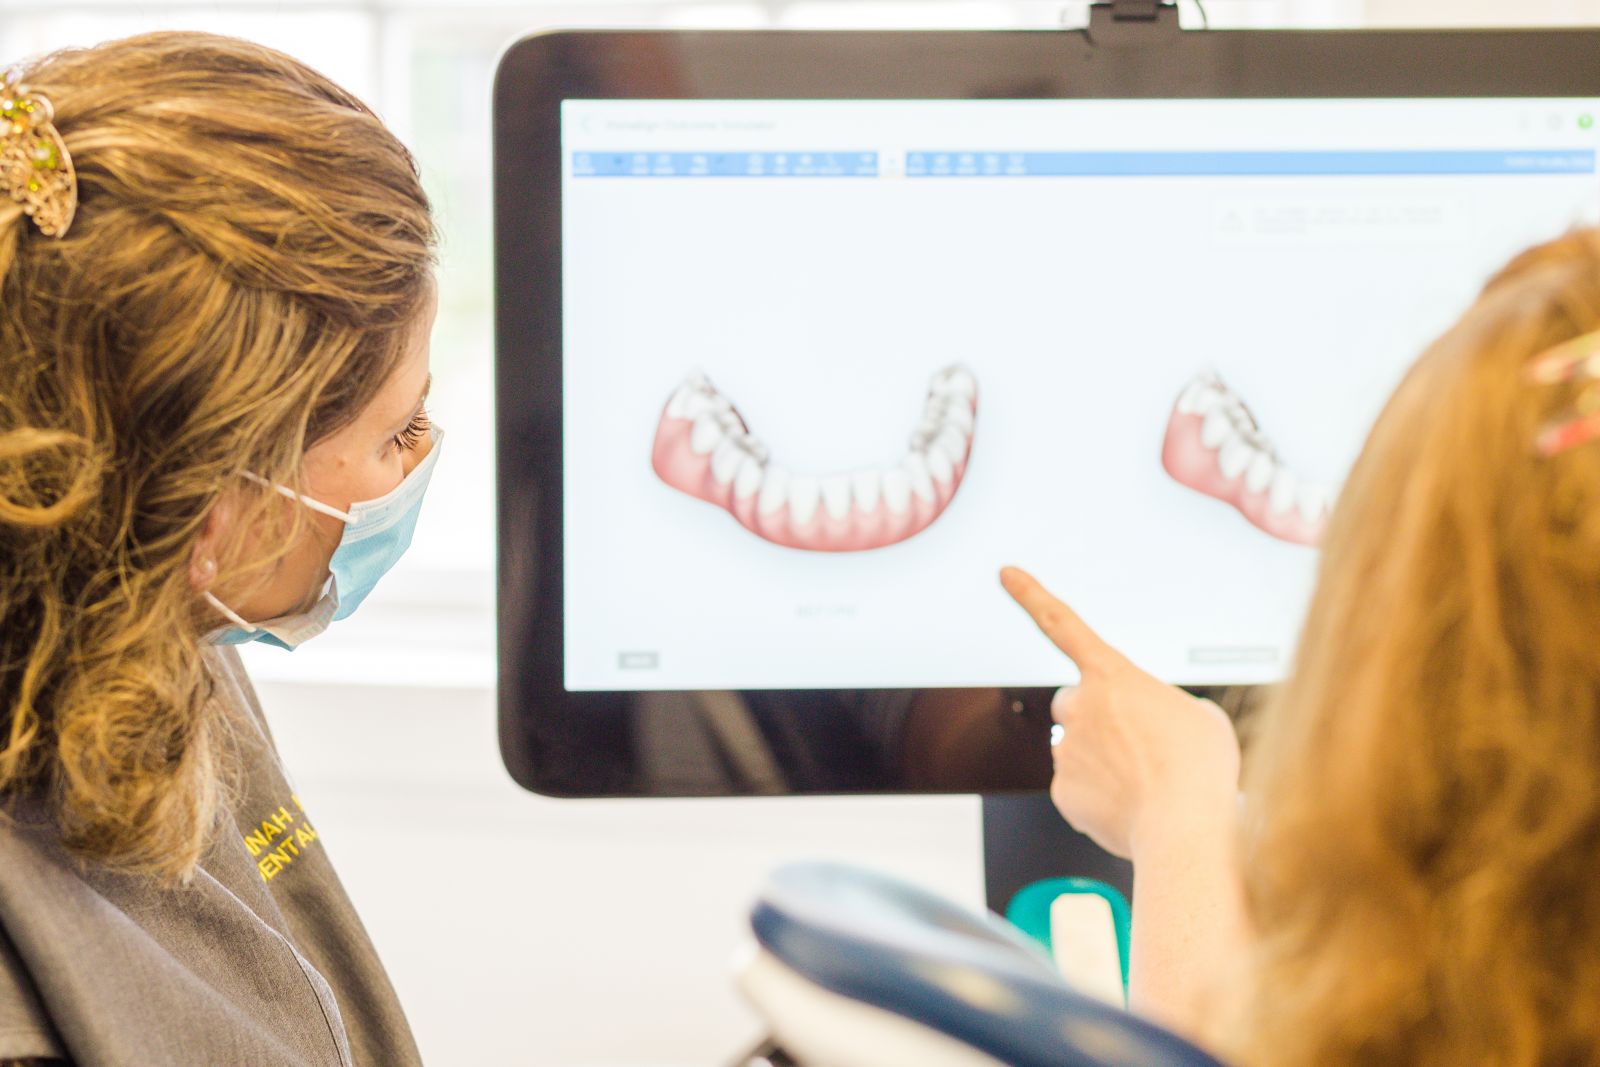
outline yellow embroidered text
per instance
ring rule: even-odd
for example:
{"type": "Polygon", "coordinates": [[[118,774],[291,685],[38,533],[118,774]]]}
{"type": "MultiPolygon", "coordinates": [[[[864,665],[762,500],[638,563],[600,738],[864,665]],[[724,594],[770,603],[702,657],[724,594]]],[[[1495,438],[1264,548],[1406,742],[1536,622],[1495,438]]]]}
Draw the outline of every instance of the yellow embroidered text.
{"type": "Polygon", "coordinates": [[[304,809],[297,796],[290,795],[295,809],[292,813],[286,805],[281,805],[263,819],[257,827],[243,835],[244,842],[251,856],[256,858],[258,870],[264,882],[268,882],[297,859],[303,850],[318,840],[318,835],[305,816],[304,809]]]}

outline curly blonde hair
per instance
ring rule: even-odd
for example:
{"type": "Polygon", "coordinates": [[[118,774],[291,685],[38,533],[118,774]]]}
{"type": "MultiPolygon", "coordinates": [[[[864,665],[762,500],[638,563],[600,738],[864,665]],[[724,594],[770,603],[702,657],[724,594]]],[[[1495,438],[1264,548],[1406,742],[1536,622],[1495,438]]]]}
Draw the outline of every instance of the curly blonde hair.
{"type": "MultiPolygon", "coordinates": [[[[59,52],[25,66],[21,80],[53,101],[57,127],[74,158],[81,193],[77,217],[64,239],[42,237],[9,199],[0,203],[0,797],[43,804],[68,848],[86,860],[171,881],[188,877],[204,852],[226,793],[231,745],[223,711],[213,702],[200,648],[217,619],[200,608],[188,576],[191,548],[222,493],[233,490],[247,502],[240,524],[266,523],[284,545],[304,520],[240,477],[245,470],[296,486],[305,449],[352,420],[388,380],[428,297],[436,239],[414,159],[363,103],[291,57],[247,42],[202,34],[168,32],[59,52]]],[[[252,565],[264,574],[278,561],[271,554],[252,565]]]]}
{"type": "Polygon", "coordinates": [[[1528,251],[1493,279],[1475,306],[1411,370],[1379,419],[1337,505],[1292,676],[1263,713],[1247,779],[1254,810],[1244,847],[1246,894],[1257,936],[1249,1017],[1240,1028],[1239,1059],[1253,1067],[1496,1064],[1505,1067],[1591,1063],[1600,1038],[1600,882],[1592,873],[1600,848],[1600,445],[1542,459],[1532,445],[1541,424],[1573,413],[1580,385],[1530,385],[1526,366],[1554,345],[1600,328],[1600,233],[1589,229],[1528,251]]]}

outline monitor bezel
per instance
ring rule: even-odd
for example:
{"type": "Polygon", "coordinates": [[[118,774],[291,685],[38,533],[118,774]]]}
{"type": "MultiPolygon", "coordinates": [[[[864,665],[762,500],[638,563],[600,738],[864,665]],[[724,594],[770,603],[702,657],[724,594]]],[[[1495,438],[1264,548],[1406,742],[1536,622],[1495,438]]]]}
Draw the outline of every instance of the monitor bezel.
{"type": "MultiPolygon", "coordinates": [[[[499,63],[493,94],[495,269],[499,737],[504,764],[515,781],[531,791],[560,797],[746,795],[756,788],[664,790],[631,775],[632,712],[621,694],[567,692],[563,686],[562,483],[561,101],[565,100],[1002,99],[1543,98],[1600,96],[1600,29],[1340,31],[1183,31],[1153,27],[1150,33],[1091,34],[1085,31],[564,31],[529,36],[509,47],[499,63]]],[[[954,792],[949,788],[911,789],[887,781],[815,792],[954,792]]],[[[796,714],[804,714],[805,692],[795,692],[796,714]]],[[[1048,722],[1035,725],[1042,747],[1048,722]]]]}

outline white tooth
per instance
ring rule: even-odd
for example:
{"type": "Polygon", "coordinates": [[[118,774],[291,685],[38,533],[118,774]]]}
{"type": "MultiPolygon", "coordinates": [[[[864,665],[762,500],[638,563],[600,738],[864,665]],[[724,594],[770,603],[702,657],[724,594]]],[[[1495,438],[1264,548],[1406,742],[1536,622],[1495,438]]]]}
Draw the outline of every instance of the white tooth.
{"type": "Polygon", "coordinates": [[[784,468],[774,464],[766,470],[757,504],[758,515],[767,516],[775,512],[788,501],[788,493],[790,478],[789,472],[784,468]]]}
{"type": "Polygon", "coordinates": [[[1180,394],[1176,403],[1177,411],[1184,414],[1193,414],[1197,413],[1199,395],[1203,386],[1198,380],[1188,384],[1180,394]]]}
{"type": "Polygon", "coordinates": [[[823,502],[829,516],[835,520],[842,520],[849,514],[852,496],[851,491],[851,478],[847,475],[836,475],[821,479],[821,492],[823,502]]]}
{"type": "Polygon", "coordinates": [[[669,403],[668,412],[670,416],[692,421],[710,409],[710,401],[709,394],[685,385],[677,391],[669,403]]]}
{"type": "Polygon", "coordinates": [[[683,388],[687,391],[684,401],[685,418],[696,419],[703,414],[721,415],[733,409],[729,400],[702,378],[698,384],[691,383],[683,388]]]}
{"type": "Polygon", "coordinates": [[[895,467],[882,472],[882,492],[884,502],[890,512],[902,514],[909,510],[911,494],[911,483],[909,475],[900,467],[895,467]]]}
{"type": "Polygon", "coordinates": [[[955,428],[947,426],[935,439],[935,443],[938,447],[950,460],[953,464],[962,462],[966,458],[969,448],[969,435],[955,428]]]}
{"type": "Polygon", "coordinates": [[[760,462],[765,463],[770,457],[770,453],[766,446],[758,439],[752,435],[746,433],[741,436],[741,442],[745,450],[760,462]]]}
{"type": "Polygon", "coordinates": [[[933,393],[971,397],[977,396],[977,383],[973,375],[963,367],[956,365],[941,370],[934,376],[930,389],[933,393]]]}
{"type": "Polygon", "coordinates": [[[924,456],[927,467],[934,480],[942,485],[948,485],[953,481],[954,473],[953,464],[942,447],[932,447],[925,452],[924,456]]]}
{"type": "Polygon", "coordinates": [[[1290,470],[1280,468],[1274,477],[1269,502],[1269,510],[1274,513],[1285,513],[1294,506],[1298,490],[1298,479],[1290,470]]]}
{"type": "Polygon", "coordinates": [[[944,424],[948,427],[953,427],[961,431],[970,433],[975,423],[975,416],[973,410],[966,402],[957,400],[946,407],[944,414],[944,424]]]}
{"type": "Polygon", "coordinates": [[[1328,509],[1328,497],[1323,487],[1314,483],[1306,483],[1300,486],[1296,501],[1303,516],[1308,520],[1314,522],[1323,518],[1328,509]]]}
{"type": "Polygon", "coordinates": [[[816,511],[820,498],[820,488],[818,479],[814,476],[802,475],[793,478],[790,483],[788,494],[791,524],[796,526],[808,523],[816,511]]]}
{"type": "Polygon", "coordinates": [[[665,413],[668,417],[680,419],[687,418],[689,399],[692,394],[690,387],[686,385],[681,385],[674,391],[669,400],[665,413]]]}
{"type": "Polygon", "coordinates": [[[901,462],[900,467],[907,473],[912,491],[924,500],[930,502],[935,500],[935,489],[926,461],[920,453],[910,452],[901,462]]]}
{"type": "Polygon", "coordinates": [[[690,446],[692,452],[703,455],[712,451],[723,437],[723,430],[712,414],[702,414],[695,421],[691,435],[690,446]]]}
{"type": "Polygon", "coordinates": [[[746,455],[734,478],[734,492],[737,499],[745,499],[752,495],[763,484],[764,464],[753,456],[746,455]]]}
{"type": "Polygon", "coordinates": [[[1223,445],[1218,456],[1219,469],[1225,478],[1232,479],[1238,476],[1251,461],[1256,451],[1248,442],[1238,437],[1230,437],[1223,445]]]}
{"type": "Polygon", "coordinates": [[[1223,396],[1223,388],[1219,379],[1209,373],[1200,375],[1193,379],[1180,396],[1178,403],[1179,410],[1187,413],[1204,415],[1217,406],[1217,402],[1223,396]]]}
{"type": "Polygon", "coordinates": [[[718,483],[725,484],[732,481],[739,469],[741,462],[747,454],[734,438],[725,437],[715,447],[712,454],[711,469],[714,480],[718,483]]]}
{"type": "Polygon", "coordinates": [[[1260,493],[1270,482],[1276,466],[1271,454],[1264,452],[1257,452],[1249,465],[1246,477],[1246,490],[1252,493],[1260,493]]]}
{"type": "Polygon", "coordinates": [[[707,399],[717,391],[703,373],[697,371],[686,376],[674,392],[669,402],[667,413],[673,417],[688,419],[695,419],[705,408],[707,399]]]}
{"type": "Polygon", "coordinates": [[[1214,449],[1219,447],[1232,430],[1232,424],[1224,408],[1218,406],[1210,409],[1204,418],[1201,433],[1201,442],[1204,447],[1214,449]]]}
{"type": "Polygon", "coordinates": [[[738,415],[729,408],[718,412],[715,417],[726,433],[733,434],[742,434],[746,432],[746,428],[738,415]]]}
{"type": "Polygon", "coordinates": [[[864,469],[851,476],[853,498],[858,508],[864,512],[875,511],[882,492],[882,476],[877,469],[864,469]]]}
{"type": "Polygon", "coordinates": [[[691,417],[697,419],[704,415],[721,421],[718,416],[726,403],[716,393],[696,393],[690,404],[691,417]]]}

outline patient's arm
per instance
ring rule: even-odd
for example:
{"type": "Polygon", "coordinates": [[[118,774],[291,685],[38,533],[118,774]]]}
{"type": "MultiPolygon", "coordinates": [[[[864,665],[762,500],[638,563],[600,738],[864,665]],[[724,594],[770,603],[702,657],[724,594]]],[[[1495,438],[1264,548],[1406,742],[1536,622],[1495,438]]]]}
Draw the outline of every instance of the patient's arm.
{"type": "Polygon", "coordinates": [[[1240,971],[1248,946],[1249,931],[1244,911],[1236,848],[1235,824],[1230,812],[1170,812],[1170,818],[1153,821],[1134,849],[1134,891],[1130,970],[1130,1007],[1191,1039],[1210,1047],[1220,1045],[1243,984],[1240,971]]]}

